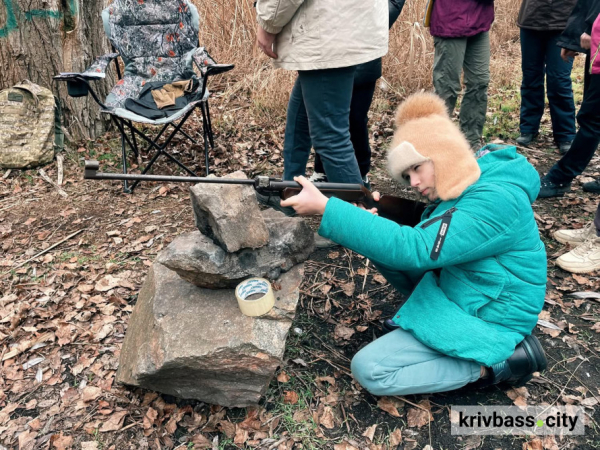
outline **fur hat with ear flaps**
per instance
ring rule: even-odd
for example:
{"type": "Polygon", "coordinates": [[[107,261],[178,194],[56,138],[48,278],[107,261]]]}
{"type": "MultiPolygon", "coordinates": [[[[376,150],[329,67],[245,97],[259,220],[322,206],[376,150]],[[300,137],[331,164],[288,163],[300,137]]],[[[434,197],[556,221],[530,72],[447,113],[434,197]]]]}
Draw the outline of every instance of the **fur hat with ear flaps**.
{"type": "Polygon", "coordinates": [[[393,178],[403,183],[402,173],[413,165],[431,160],[434,164],[435,176],[435,187],[440,200],[448,200],[460,196],[465,189],[479,179],[480,169],[468,142],[457,126],[449,117],[444,101],[434,93],[417,93],[408,97],[399,107],[396,113],[396,128],[388,156],[388,168],[393,178]]]}

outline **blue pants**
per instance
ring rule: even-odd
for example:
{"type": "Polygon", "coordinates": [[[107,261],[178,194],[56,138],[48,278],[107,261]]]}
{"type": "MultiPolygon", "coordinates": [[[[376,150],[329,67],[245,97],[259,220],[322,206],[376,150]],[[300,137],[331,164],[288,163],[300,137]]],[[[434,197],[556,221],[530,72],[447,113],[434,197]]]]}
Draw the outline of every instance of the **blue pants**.
{"type": "Polygon", "coordinates": [[[523,77],[521,89],[520,134],[536,134],[539,129],[540,123],[544,110],[545,99],[544,90],[544,78],[546,78],[547,90],[554,138],[555,142],[563,142],[572,141],[576,134],[575,121],[575,110],[571,79],[572,61],[564,62],[560,56],[561,49],[556,45],[560,32],[530,30],[521,28],[520,33],[522,56],[522,67],[523,77]]]}
{"type": "Polygon", "coordinates": [[[415,338],[407,331],[398,329],[381,337],[365,347],[354,356],[351,363],[351,368],[354,378],[368,391],[374,395],[385,396],[432,393],[457,389],[480,378],[480,365],[475,362],[447,356],[432,349],[423,344],[415,338]]]}
{"type": "MultiPolygon", "coordinates": [[[[371,150],[369,140],[368,117],[368,112],[371,105],[376,85],[376,79],[372,81],[354,85],[352,95],[349,119],[349,127],[350,137],[355,153],[360,172],[363,177],[369,173],[371,165],[371,150]]],[[[315,160],[314,172],[322,173],[326,173],[320,158],[317,153],[315,160]]]]}
{"type": "Polygon", "coordinates": [[[284,158],[284,180],[291,180],[295,176],[304,175],[311,148],[319,155],[329,182],[362,184],[361,176],[350,137],[349,126],[350,109],[354,80],[355,65],[351,67],[308,71],[299,71],[290,98],[288,106],[283,154],[284,158]],[[308,128],[309,134],[305,133],[308,128]]]}

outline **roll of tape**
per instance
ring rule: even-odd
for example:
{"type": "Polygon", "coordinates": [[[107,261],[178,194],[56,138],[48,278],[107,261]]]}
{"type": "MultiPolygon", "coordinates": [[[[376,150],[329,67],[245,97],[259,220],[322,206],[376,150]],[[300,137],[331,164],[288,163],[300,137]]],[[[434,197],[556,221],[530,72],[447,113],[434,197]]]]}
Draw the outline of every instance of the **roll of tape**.
{"type": "Polygon", "coordinates": [[[275,301],[271,285],[266,279],[260,278],[252,278],[242,282],[236,287],[235,292],[236,298],[240,309],[243,314],[248,316],[255,317],[263,315],[269,312],[274,305],[275,301]],[[264,294],[260,298],[254,299],[249,299],[247,298],[254,294],[264,294]]]}

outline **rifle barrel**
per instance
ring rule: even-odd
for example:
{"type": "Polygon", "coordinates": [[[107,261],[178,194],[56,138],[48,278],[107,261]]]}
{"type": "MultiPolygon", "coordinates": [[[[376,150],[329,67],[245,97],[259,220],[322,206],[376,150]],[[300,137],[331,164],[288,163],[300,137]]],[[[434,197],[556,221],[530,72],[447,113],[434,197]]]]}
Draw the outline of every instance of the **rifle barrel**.
{"type": "Polygon", "coordinates": [[[255,179],[249,179],[218,178],[198,177],[175,176],[159,175],[146,175],[134,174],[112,173],[97,172],[93,174],[84,173],[84,179],[109,180],[145,181],[164,182],[176,182],[199,183],[225,184],[246,185],[255,185],[255,179]]]}
{"type": "Polygon", "coordinates": [[[255,185],[255,179],[214,178],[204,177],[171,176],[163,175],[130,174],[122,173],[110,173],[98,172],[99,164],[97,161],[85,161],[84,179],[112,180],[141,181],[172,182],[205,183],[248,185],[255,185]]]}
{"type": "MultiPolygon", "coordinates": [[[[99,166],[98,161],[85,161],[84,179],[128,181],[180,182],[193,183],[225,184],[238,185],[251,185],[257,188],[265,186],[259,186],[258,179],[240,179],[219,177],[219,178],[183,176],[154,175],[140,174],[112,173],[98,172],[99,166]]],[[[361,190],[362,184],[332,183],[324,182],[313,184],[318,188],[328,190],[361,190]]],[[[288,188],[301,188],[301,185],[294,181],[286,181],[269,179],[268,186],[268,190],[282,190],[288,188]]]]}

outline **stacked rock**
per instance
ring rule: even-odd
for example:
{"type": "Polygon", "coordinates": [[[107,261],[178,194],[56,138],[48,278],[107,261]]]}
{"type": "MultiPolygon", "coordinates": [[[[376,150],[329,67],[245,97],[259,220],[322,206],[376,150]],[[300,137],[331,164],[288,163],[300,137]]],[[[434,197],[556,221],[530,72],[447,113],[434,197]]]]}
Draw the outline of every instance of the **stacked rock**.
{"type": "MultiPolygon", "coordinates": [[[[295,314],[303,272],[303,263],[314,249],[313,232],[303,219],[287,216],[271,209],[260,212],[253,187],[241,185],[199,184],[190,189],[193,209],[198,230],[179,236],[159,254],[143,285],[131,318],[121,352],[116,381],[185,398],[191,398],[228,407],[240,407],[256,404],[264,393],[276,369],[282,362],[286,338],[295,314]],[[251,277],[264,277],[273,281],[275,305],[268,314],[255,318],[244,316],[238,307],[234,289],[240,282],[251,277]]],[[[246,178],[242,172],[236,172],[229,177],[246,178]]]]}

